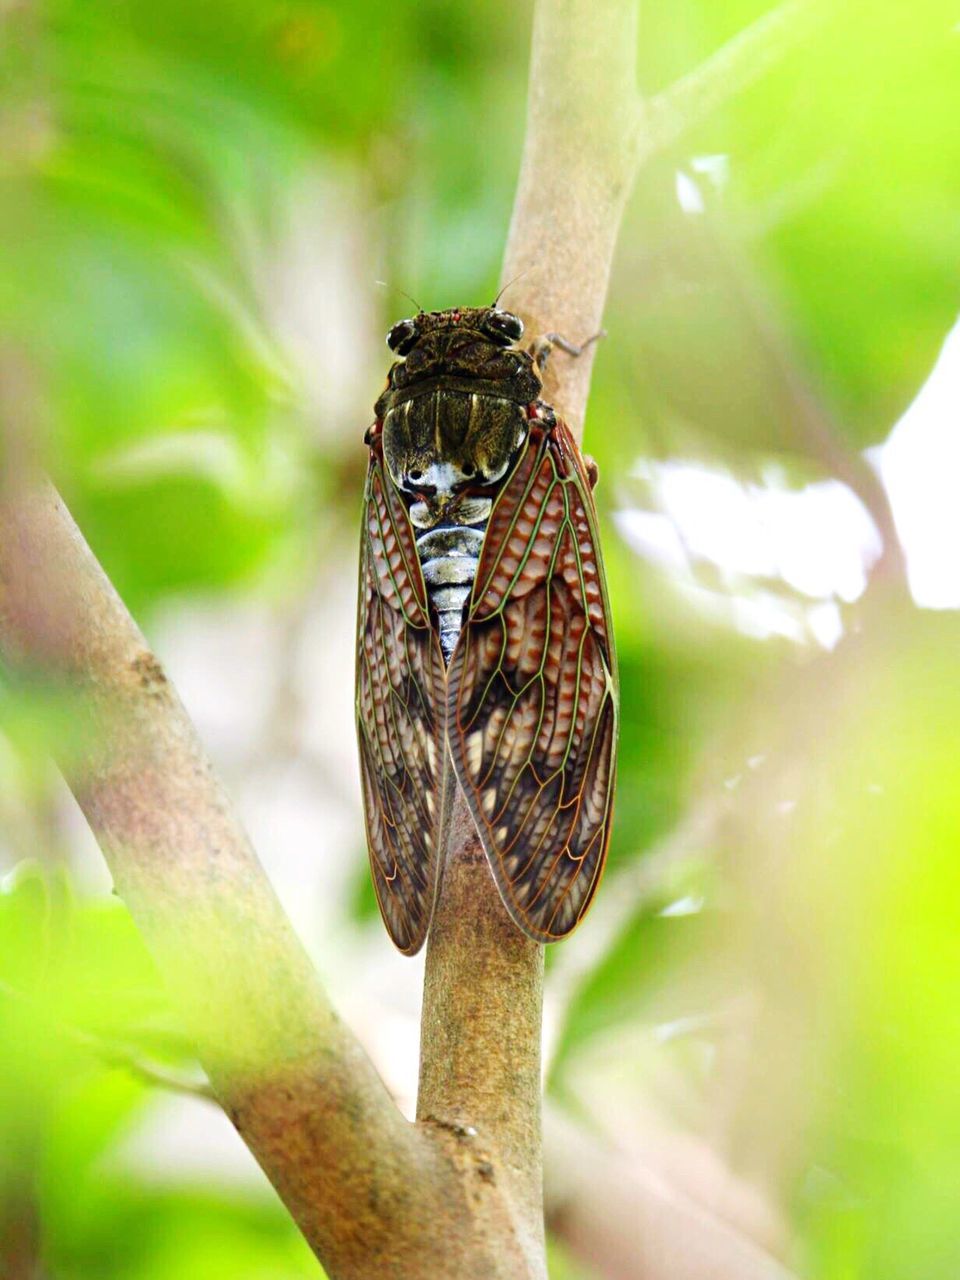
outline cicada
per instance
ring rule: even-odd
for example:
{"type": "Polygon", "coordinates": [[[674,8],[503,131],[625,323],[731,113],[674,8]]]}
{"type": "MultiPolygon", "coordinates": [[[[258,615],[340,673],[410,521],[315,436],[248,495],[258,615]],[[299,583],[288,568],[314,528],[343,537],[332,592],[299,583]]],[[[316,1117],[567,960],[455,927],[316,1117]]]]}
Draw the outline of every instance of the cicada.
{"type": "Polygon", "coordinates": [[[518,316],[494,306],[417,314],[394,325],[386,340],[396,357],[365,439],[369,452],[361,541],[356,710],[367,838],[375,893],[389,934],[402,953],[415,954],[425,941],[439,890],[444,828],[455,785],[462,788],[506,910],[521,930],[540,943],[563,938],[582,920],[598,885],[610,836],[618,724],[617,669],[592,490],[597,471],[584,460],[567,426],[541,397],[543,363],[553,343],[542,339],[529,350],[519,347],[524,328],[518,316]]]}

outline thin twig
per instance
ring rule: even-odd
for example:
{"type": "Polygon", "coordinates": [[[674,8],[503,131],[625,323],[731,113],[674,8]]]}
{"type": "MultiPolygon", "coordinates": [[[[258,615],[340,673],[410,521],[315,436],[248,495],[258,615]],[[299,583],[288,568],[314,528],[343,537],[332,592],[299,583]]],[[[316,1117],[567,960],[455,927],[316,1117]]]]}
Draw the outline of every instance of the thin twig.
{"type": "Polygon", "coordinates": [[[209,1083],[191,1081],[170,1073],[157,1065],[143,1059],[122,1046],[90,1036],[88,1047],[106,1064],[124,1070],[149,1086],[197,1100],[218,1104],[216,1096],[209,1083]]]}
{"type": "Polygon", "coordinates": [[[842,8],[844,0],[828,4],[823,0],[788,0],[764,15],[725,44],[693,71],[647,101],[643,109],[644,123],[637,135],[636,160],[639,164],[676,143],[682,135],[711,117],[721,106],[764,76],[781,60],[842,8]]]}
{"type": "MultiPolygon", "coordinates": [[[[552,1226],[571,1249],[601,1275],[612,1277],[641,1276],[646,1280],[729,1280],[796,1280],[796,1276],[745,1231],[741,1224],[725,1219],[666,1182],[657,1172],[588,1134],[554,1109],[547,1125],[547,1155],[555,1167],[563,1169],[552,1187],[548,1209],[552,1226]]],[[[731,1176],[723,1188],[732,1199],[737,1190],[731,1176]]]]}
{"type": "MultiPolygon", "coordinates": [[[[501,280],[514,281],[503,300],[525,320],[530,336],[554,331],[577,343],[599,333],[619,227],[637,168],[632,146],[639,123],[636,69],[638,6],[635,0],[540,0],[535,11],[525,142],[501,280]]],[[[582,428],[596,343],[577,359],[557,354],[548,368],[545,393],[579,438],[582,428]]]]}
{"type": "MultiPolygon", "coordinates": [[[[787,0],[733,38],[692,72],[645,102],[636,86],[637,6],[617,0],[567,0],[563,4],[541,0],[536,9],[527,126],[520,175],[501,280],[508,285],[504,300],[523,317],[531,334],[556,331],[577,342],[599,332],[621,218],[639,168],[760,78],[841,9],[842,0],[830,7],[825,0],[787,0]]],[[[595,347],[578,360],[556,358],[548,371],[546,394],[578,437],[582,431],[595,347]]]]}

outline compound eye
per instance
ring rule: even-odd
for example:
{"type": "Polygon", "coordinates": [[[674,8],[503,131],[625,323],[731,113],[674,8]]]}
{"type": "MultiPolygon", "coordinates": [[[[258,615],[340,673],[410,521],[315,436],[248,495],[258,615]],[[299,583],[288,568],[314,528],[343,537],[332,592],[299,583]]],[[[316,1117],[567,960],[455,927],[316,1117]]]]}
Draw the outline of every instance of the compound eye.
{"type": "Polygon", "coordinates": [[[395,324],[388,333],[386,339],[388,347],[399,355],[406,355],[412,348],[417,340],[418,332],[416,322],[411,319],[404,319],[395,324]]]}
{"type": "Polygon", "coordinates": [[[489,314],[484,327],[490,334],[506,344],[519,340],[525,330],[520,318],[512,313],[499,310],[492,310],[489,314]]]}

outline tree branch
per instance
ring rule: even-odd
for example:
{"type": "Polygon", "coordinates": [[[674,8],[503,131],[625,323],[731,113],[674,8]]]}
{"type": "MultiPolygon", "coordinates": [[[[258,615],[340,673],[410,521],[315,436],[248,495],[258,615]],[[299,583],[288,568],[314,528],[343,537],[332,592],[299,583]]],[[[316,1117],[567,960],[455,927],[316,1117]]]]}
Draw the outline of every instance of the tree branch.
{"type": "Polygon", "coordinates": [[[441,1229],[464,1236],[470,1217],[442,1149],[403,1120],[360,1046],[336,1016],[201,748],[177,695],[53,489],[43,483],[18,486],[0,499],[0,657],[13,668],[54,674],[70,685],[84,751],[61,754],[63,770],[110,864],[119,891],[146,938],[185,1017],[215,1092],[332,1276],[426,1275],[449,1260],[441,1229]]]}
{"type": "MultiPolygon", "coordinates": [[[[509,1274],[544,1278],[540,1055],[543,967],[543,949],[520,934],[504,910],[464,800],[458,794],[447,836],[441,892],[428,942],[422,1024],[418,1118],[452,1128],[470,1126],[487,1168],[486,1177],[505,1184],[513,1210],[513,1227],[525,1268],[509,1274]]],[[[503,270],[507,304],[524,317],[531,337],[552,329],[581,340],[599,329],[618,229],[629,188],[632,160],[625,142],[635,121],[636,0],[539,0],[534,26],[526,134],[517,195],[503,270]]],[[[593,348],[576,361],[559,356],[552,362],[546,395],[578,430],[582,427],[593,348]]]]}
{"type": "MultiPolygon", "coordinates": [[[[638,4],[633,0],[540,0],[535,11],[525,142],[502,275],[504,284],[515,280],[505,292],[504,302],[521,315],[531,336],[556,331],[577,343],[599,332],[617,237],[636,167],[633,151],[639,121],[636,70],[638,4]]],[[[576,360],[557,354],[549,364],[545,395],[580,438],[595,347],[576,360]]]]}
{"type": "MultiPolygon", "coordinates": [[[[547,1209],[552,1226],[567,1245],[599,1274],[611,1277],[641,1277],[645,1280],[794,1280],[796,1276],[756,1241],[740,1223],[723,1217],[674,1188],[662,1177],[587,1134],[558,1113],[552,1111],[547,1131],[547,1153],[553,1167],[563,1170],[553,1185],[547,1209]]],[[[763,1215],[738,1203],[737,1208],[755,1229],[763,1215]]]]}
{"type": "Polygon", "coordinates": [[[522,935],[503,908],[474,824],[460,793],[452,817],[441,893],[428,941],[421,1026],[421,1053],[417,1119],[462,1135],[468,1129],[475,1171],[487,1181],[500,1183],[514,1211],[511,1227],[526,1268],[509,1275],[544,1276],[541,1126],[540,1116],[541,1078],[540,1055],[543,965],[543,948],[522,935]]]}
{"type": "MultiPolygon", "coordinates": [[[[502,276],[506,304],[522,316],[531,335],[553,331],[579,342],[599,332],[621,218],[639,168],[759,78],[840,9],[821,0],[788,0],[753,23],[688,75],[645,102],[636,85],[637,5],[620,0],[539,0],[535,16],[525,143],[502,276]]],[[[558,355],[549,366],[545,394],[580,439],[595,349],[591,347],[577,361],[558,355]]]]}
{"type": "MultiPolygon", "coordinates": [[[[688,115],[690,124],[763,71],[809,28],[810,0],[794,0],[756,24],[697,72],[644,111],[636,86],[637,10],[636,0],[539,0],[535,10],[525,142],[502,274],[505,304],[523,317],[530,337],[554,330],[577,342],[599,332],[621,218],[640,162],[677,137],[688,115]]],[[[449,1127],[476,1128],[476,1143],[489,1154],[491,1171],[508,1182],[526,1255],[542,1259],[542,1172],[540,1082],[540,1033],[543,969],[542,949],[519,935],[504,911],[463,798],[458,795],[446,842],[441,892],[428,943],[421,1036],[421,1066],[417,1116],[449,1127]]],[[[575,360],[558,352],[548,366],[545,395],[581,438],[594,348],[575,360]]]]}

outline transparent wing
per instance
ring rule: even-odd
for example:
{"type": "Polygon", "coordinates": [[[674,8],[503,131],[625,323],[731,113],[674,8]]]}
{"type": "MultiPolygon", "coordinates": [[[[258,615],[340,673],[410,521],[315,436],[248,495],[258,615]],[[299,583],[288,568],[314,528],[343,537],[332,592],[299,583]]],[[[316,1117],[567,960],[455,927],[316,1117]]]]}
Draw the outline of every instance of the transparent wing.
{"type": "Polygon", "coordinates": [[[593,502],[582,458],[564,423],[544,432],[537,429],[493,509],[464,628],[449,669],[448,716],[451,754],[506,907],[520,928],[543,943],[566,936],[583,917],[600,878],[610,834],[618,717],[616,666],[593,502]]]}
{"type": "Polygon", "coordinates": [[[356,712],[367,839],[374,887],[384,922],[397,948],[412,955],[423,945],[433,911],[438,883],[438,858],[444,752],[445,680],[443,659],[437,636],[431,628],[425,589],[408,516],[385,473],[380,442],[376,438],[371,446],[361,542],[356,695],[356,712]]]}

